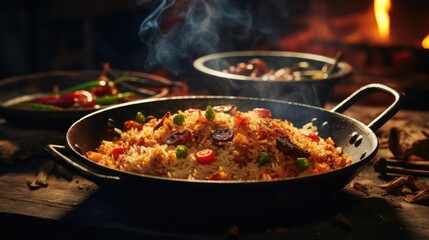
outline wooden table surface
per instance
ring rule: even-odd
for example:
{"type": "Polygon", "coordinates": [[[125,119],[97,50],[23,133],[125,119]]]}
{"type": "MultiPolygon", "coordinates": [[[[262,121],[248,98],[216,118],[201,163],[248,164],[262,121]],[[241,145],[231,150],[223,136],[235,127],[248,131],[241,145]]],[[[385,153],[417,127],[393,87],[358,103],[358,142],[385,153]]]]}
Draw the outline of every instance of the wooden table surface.
{"type": "MultiPolygon", "coordinates": [[[[0,123],[0,229],[3,234],[10,233],[12,238],[39,237],[62,239],[75,239],[79,237],[92,235],[105,238],[189,239],[225,239],[234,237],[240,239],[403,239],[429,239],[429,206],[424,203],[407,203],[403,196],[387,195],[380,185],[392,179],[382,177],[374,171],[373,162],[367,165],[351,183],[319,207],[310,211],[303,211],[302,216],[291,215],[287,212],[262,212],[249,209],[249,213],[236,215],[220,212],[218,216],[209,216],[204,209],[185,209],[178,214],[163,211],[163,205],[149,201],[150,196],[144,196],[139,199],[128,199],[113,188],[105,188],[77,174],[63,175],[55,162],[54,169],[48,177],[46,187],[32,189],[28,185],[36,176],[42,165],[51,160],[42,149],[48,144],[65,144],[65,133],[61,131],[26,129],[11,126],[6,123],[0,123]],[[220,223],[215,226],[205,228],[205,223],[212,224],[208,219],[215,219],[220,223]],[[352,187],[355,182],[367,188],[364,192],[352,187]],[[338,227],[338,217],[343,220],[344,226],[338,227]],[[230,233],[234,228],[238,231],[238,235],[230,233]]],[[[429,131],[429,112],[401,110],[376,132],[380,142],[379,150],[375,159],[382,157],[392,157],[386,141],[391,127],[420,127],[429,131]]],[[[364,106],[355,106],[344,113],[366,124],[380,112],[383,108],[364,106]]],[[[416,176],[416,180],[421,184],[428,186],[428,178],[416,176]]],[[[175,199],[170,199],[170,203],[174,205],[175,199]]]]}

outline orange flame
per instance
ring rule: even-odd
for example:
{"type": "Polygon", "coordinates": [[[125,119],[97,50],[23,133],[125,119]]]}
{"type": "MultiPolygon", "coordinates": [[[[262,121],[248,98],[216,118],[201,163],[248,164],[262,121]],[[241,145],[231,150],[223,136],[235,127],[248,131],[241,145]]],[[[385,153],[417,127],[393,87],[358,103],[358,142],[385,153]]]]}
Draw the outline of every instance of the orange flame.
{"type": "Polygon", "coordinates": [[[378,30],[379,33],[381,38],[385,40],[389,39],[390,21],[389,11],[390,11],[391,4],[390,0],[374,0],[374,12],[377,24],[378,30]]]}
{"type": "Polygon", "coordinates": [[[428,49],[429,49],[429,34],[423,39],[422,43],[421,43],[423,48],[428,49]]]}

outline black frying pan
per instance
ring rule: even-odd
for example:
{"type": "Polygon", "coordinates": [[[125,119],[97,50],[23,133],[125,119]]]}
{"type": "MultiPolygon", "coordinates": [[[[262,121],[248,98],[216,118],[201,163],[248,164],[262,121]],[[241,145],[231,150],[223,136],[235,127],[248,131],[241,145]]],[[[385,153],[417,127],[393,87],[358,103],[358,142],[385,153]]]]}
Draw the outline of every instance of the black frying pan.
{"type": "Polygon", "coordinates": [[[261,196],[267,201],[283,202],[301,199],[305,196],[309,197],[324,196],[340,190],[347,185],[376,154],[378,149],[378,141],[375,132],[399,110],[401,97],[396,91],[384,85],[378,84],[371,84],[361,88],[331,110],[285,101],[242,97],[222,96],[197,96],[151,99],[123,104],[101,110],[90,114],[75,122],[69,129],[66,136],[67,146],[57,145],[48,145],[45,150],[61,163],[103,185],[118,188],[141,189],[146,196],[150,190],[171,196],[195,196],[195,195],[224,200],[228,203],[234,202],[240,204],[244,202],[252,204],[260,200],[261,196]],[[84,153],[89,150],[93,150],[99,145],[101,140],[108,137],[107,131],[109,119],[113,119],[120,128],[125,120],[133,119],[137,111],[142,111],[147,115],[161,117],[168,111],[191,108],[204,108],[208,105],[224,105],[233,104],[243,111],[258,107],[271,109],[274,117],[285,119],[292,122],[295,126],[299,127],[311,121],[318,127],[319,134],[323,137],[330,137],[352,157],[353,162],[350,166],[332,172],[298,178],[268,181],[221,181],[181,180],[135,174],[108,168],[94,163],[85,157],[84,153]],[[393,103],[382,113],[368,125],[362,123],[341,113],[350,107],[364,96],[373,92],[383,92],[393,97],[393,103]]]}
{"type": "MultiPolygon", "coordinates": [[[[86,82],[96,80],[102,74],[102,70],[92,70],[54,71],[28,74],[7,78],[0,81],[0,114],[2,118],[6,119],[8,123],[21,128],[39,128],[65,131],[76,121],[86,115],[97,110],[94,108],[72,108],[59,111],[57,110],[25,109],[12,107],[12,105],[35,98],[50,94],[53,90],[55,86],[62,89],[86,82]]],[[[143,72],[128,71],[112,69],[112,73],[119,76],[127,71],[127,81],[122,82],[118,87],[121,92],[130,91],[134,92],[143,98],[154,98],[166,96],[171,87],[179,86],[181,83],[174,82],[160,76],[143,72]],[[151,92],[147,89],[155,89],[159,89],[151,92]]]]}

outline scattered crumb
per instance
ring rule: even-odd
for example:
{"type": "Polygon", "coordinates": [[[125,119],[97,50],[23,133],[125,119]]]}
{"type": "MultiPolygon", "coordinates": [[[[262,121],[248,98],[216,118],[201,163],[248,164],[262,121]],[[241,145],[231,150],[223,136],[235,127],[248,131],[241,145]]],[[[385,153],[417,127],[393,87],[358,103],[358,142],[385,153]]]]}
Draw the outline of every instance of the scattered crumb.
{"type": "Polygon", "coordinates": [[[368,188],[364,185],[358,182],[353,182],[351,186],[352,186],[352,188],[360,191],[366,194],[367,195],[369,195],[368,188]]]}
{"type": "Polygon", "coordinates": [[[350,220],[347,217],[340,213],[339,213],[334,216],[333,223],[332,223],[334,227],[343,230],[350,231],[352,226],[352,224],[350,220]]]}

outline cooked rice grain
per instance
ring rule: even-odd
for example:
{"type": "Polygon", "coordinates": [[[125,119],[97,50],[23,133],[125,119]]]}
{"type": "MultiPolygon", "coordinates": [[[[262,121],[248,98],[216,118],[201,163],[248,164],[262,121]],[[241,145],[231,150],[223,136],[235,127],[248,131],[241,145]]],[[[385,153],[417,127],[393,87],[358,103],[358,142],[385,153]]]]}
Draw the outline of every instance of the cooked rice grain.
{"type": "Polygon", "coordinates": [[[339,169],[351,164],[351,158],[339,148],[331,138],[324,139],[317,136],[317,128],[310,123],[298,129],[288,121],[272,118],[260,109],[245,112],[241,112],[236,109],[230,113],[216,112],[214,121],[209,120],[204,117],[204,110],[190,109],[176,112],[184,115],[186,121],[181,125],[174,124],[171,113],[163,119],[152,119],[143,124],[133,124],[140,127],[129,128],[124,123],[124,130],[116,129],[120,136],[112,141],[103,140],[97,150],[87,152],[86,157],[91,160],[107,167],[127,172],[181,179],[216,180],[266,180],[290,178],[321,173],[339,169]],[[308,153],[309,167],[303,170],[298,169],[295,161],[297,157],[289,155],[277,147],[276,137],[280,136],[286,137],[289,141],[308,153]],[[176,132],[177,131],[190,130],[193,139],[185,143],[188,149],[188,156],[184,159],[177,159],[175,151],[176,145],[166,145],[166,139],[176,132]],[[215,154],[215,161],[210,164],[200,164],[196,158],[196,153],[204,149],[212,149],[215,154]],[[212,132],[221,129],[231,129],[234,135],[231,141],[217,143],[212,137],[212,132]],[[270,158],[268,163],[262,164],[257,162],[258,154],[263,151],[269,153],[270,158]],[[122,148],[124,152],[114,153],[117,148],[122,148]]]}

